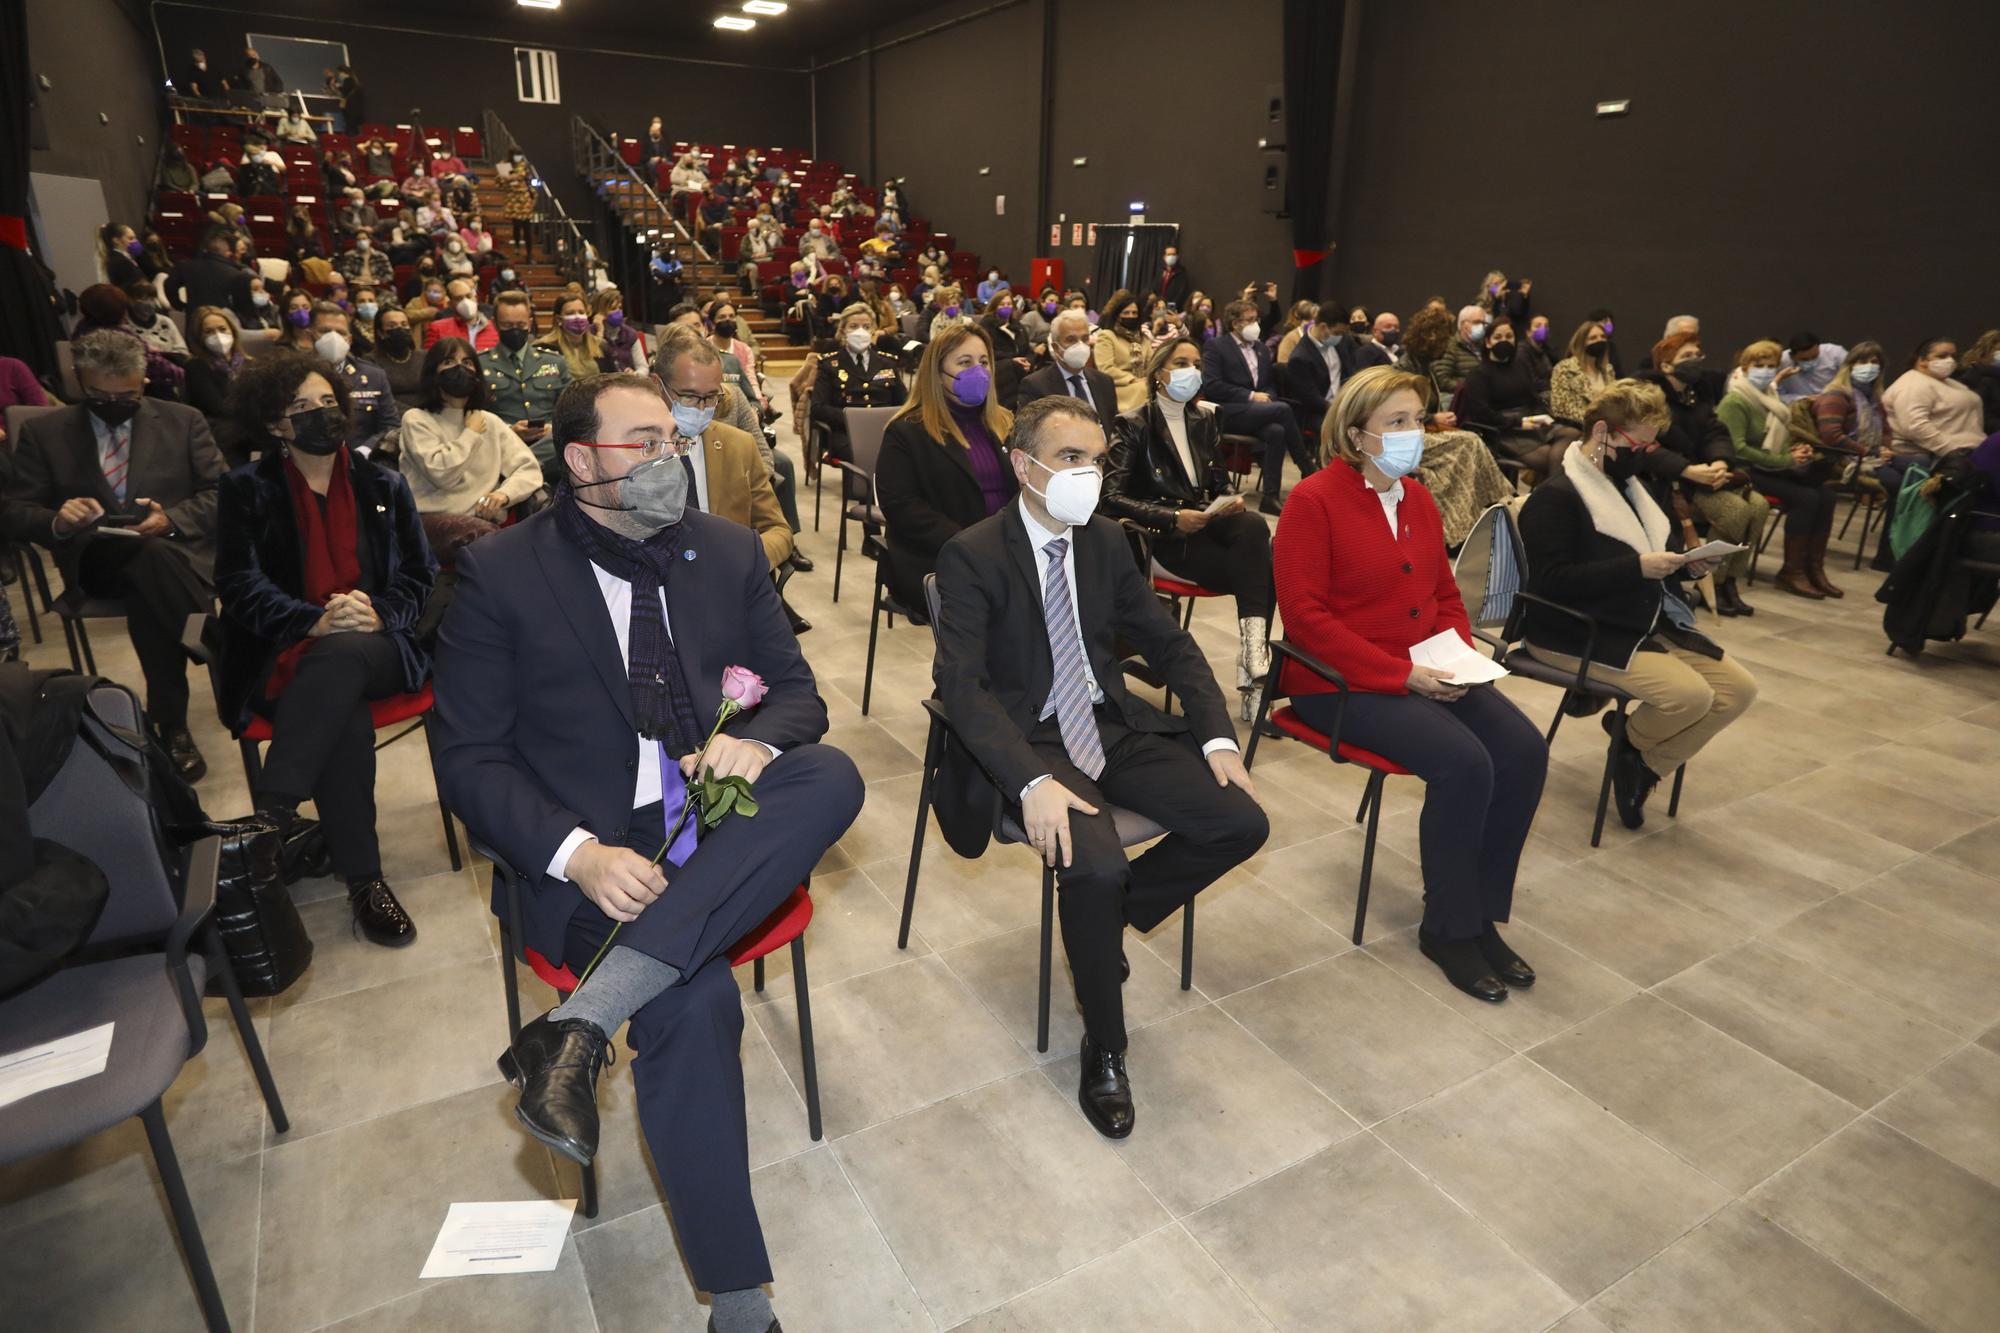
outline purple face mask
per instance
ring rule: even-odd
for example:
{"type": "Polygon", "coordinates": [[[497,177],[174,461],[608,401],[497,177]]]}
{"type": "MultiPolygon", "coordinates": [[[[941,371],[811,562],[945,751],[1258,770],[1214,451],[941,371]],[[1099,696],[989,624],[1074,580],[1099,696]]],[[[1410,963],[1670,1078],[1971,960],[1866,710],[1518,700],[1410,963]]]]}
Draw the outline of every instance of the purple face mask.
{"type": "Polygon", "coordinates": [[[142,256],[144,252],[144,246],[142,241],[135,239],[127,244],[125,248],[129,255],[134,258],[142,256]]]}
{"type": "Polygon", "coordinates": [[[1053,301],[1046,301],[1042,303],[1042,311],[1045,316],[1052,317],[1057,313],[1057,303],[1053,301]]]}
{"type": "Polygon", "coordinates": [[[945,307],[943,313],[948,317],[957,317],[960,313],[961,307],[956,304],[945,307]]]}
{"type": "Polygon", "coordinates": [[[615,328],[622,326],[625,316],[621,308],[607,312],[604,318],[607,326],[615,328]]]}
{"type": "Polygon", "coordinates": [[[808,276],[803,273],[793,273],[792,280],[794,286],[801,287],[805,286],[808,281],[808,276]]]}
{"type": "Polygon", "coordinates": [[[311,312],[307,310],[294,309],[287,311],[286,316],[287,322],[293,326],[302,328],[307,326],[310,322],[311,312]]]}
{"type": "Polygon", "coordinates": [[[1607,337],[1613,332],[1613,322],[1608,318],[1601,322],[1601,326],[1607,337]]]}
{"type": "Polygon", "coordinates": [[[950,385],[951,396],[960,404],[966,407],[976,407],[984,404],[991,384],[990,372],[985,367],[975,365],[963,369],[951,378],[950,385]]]}
{"type": "Polygon", "coordinates": [[[1530,335],[1531,340],[1539,344],[1546,343],[1548,332],[1547,326],[1538,326],[1531,330],[1530,335]]]}
{"type": "Polygon", "coordinates": [[[588,316],[578,315],[571,315],[562,317],[561,324],[565,331],[573,336],[582,336],[588,332],[590,327],[590,322],[588,316]]]}

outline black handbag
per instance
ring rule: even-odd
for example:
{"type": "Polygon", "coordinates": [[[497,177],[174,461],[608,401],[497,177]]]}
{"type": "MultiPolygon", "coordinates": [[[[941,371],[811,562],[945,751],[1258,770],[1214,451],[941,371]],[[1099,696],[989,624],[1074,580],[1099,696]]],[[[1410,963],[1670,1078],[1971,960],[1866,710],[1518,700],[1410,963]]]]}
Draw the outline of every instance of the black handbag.
{"type": "MultiPolygon", "coordinates": [[[[206,830],[222,838],[214,920],[231,966],[245,995],[266,996],[282,993],[304,972],[312,960],[313,944],[286,887],[285,864],[289,842],[268,819],[254,815],[240,819],[210,823],[206,830]]],[[[209,994],[221,994],[218,984],[211,978],[209,994]]]]}
{"type": "Polygon", "coordinates": [[[318,820],[299,816],[284,839],[281,861],[284,884],[291,885],[304,878],[322,878],[333,872],[330,854],[326,844],[323,827],[318,820]]]}

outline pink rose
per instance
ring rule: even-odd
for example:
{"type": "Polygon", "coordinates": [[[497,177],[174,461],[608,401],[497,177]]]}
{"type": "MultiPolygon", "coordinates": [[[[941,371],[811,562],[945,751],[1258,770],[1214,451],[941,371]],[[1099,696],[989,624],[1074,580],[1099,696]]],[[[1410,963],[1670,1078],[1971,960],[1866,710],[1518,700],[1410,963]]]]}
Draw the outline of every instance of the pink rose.
{"type": "Polygon", "coordinates": [[[759,675],[742,666],[728,666],[723,673],[720,690],[723,698],[746,710],[756,707],[768,692],[768,686],[759,675]]]}

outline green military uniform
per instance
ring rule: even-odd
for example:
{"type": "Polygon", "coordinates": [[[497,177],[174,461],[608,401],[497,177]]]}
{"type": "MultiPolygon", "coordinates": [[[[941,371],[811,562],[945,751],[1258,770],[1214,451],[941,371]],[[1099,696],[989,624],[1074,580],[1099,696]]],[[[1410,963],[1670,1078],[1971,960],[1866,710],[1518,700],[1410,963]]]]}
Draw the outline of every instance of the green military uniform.
{"type": "MultiPolygon", "coordinates": [[[[559,353],[531,342],[516,353],[499,344],[478,355],[487,393],[487,407],[512,426],[524,421],[550,422],[557,398],[570,381],[569,369],[559,353]]],[[[530,447],[538,461],[547,466],[554,458],[554,448],[547,434],[530,447]]]]}

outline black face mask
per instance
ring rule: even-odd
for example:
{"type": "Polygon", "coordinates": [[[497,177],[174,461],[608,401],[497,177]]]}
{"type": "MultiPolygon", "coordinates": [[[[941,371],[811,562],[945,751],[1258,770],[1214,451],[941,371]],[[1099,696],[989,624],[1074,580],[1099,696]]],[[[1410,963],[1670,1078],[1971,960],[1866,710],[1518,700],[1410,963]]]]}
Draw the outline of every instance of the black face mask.
{"type": "Polygon", "coordinates": [[[345,414],[336,406],[329,406],[293,414],[288,417],[294,433],[289,443],[295,451],[316,456],[331,455],[345,444],[348,426],[345,414]]]}
{"type": "Polygon", "coordinates": [[[1515,344],[1510,342],[1500,342],[1489,345],[1488,354],[1493,362],[1500,365],[1507,365],[1513,360],[1516,350],[1515,344]]]}
{"type": "Polygon", "coordinates": [[[1349,321],[1349,331],[1358,336],[1367,336],[1371,329],[1370,322],[1363,320],[1349,321]]]}
{"type": "Polygon", "coordinates": [[[1588,344],[1584,349],[1584,356],[1592,358],[1603,358],[1607,353],[1608,343],[1588,344]]]}
{"type": "Polygon", "coordinates": [[[85,401],[89,411],[109,427],[117,427],[131,420],[139,409],[140,403],[133,400],[90,398],[85,401]]]}
{"type": "Polygon", "coordinates": [[[519,328],[507,328],[499,330],[498,335],[500,343],[511,351],[517,351],[526,345],[530,334],[530,330],[519,328]]]}
{"type": "Polygon", "coordinates": [[[381,336],[380,345],[386,352],[399,357],[409,354],[413,350],[414,340],[411,331],[403,328],[396,328],[385,331],[381,336]]]}
{"type": "Polygon", "coordinates": [[[1604,459],[1603,468],[1606,475],[1620,484],[1638,474],[1641,461],[1639,451],[1630,449],[1619,449],[1608,451],[1604,459]]]}
{"type": "Polygon", "coordinates": [[[1140,318],[1136,312],[1128,312],[1121,315],[1118,321],[1121,326],[1128,327],[1135,327],[1140,323],[1140,318]]]}
{"type": "Polygon", "coordinates": [[[1690,383],[1700,376],[1706,366],[1705,357],[1695,356],[1685,359],[1675,364],[1669,372],[1672,376],[1683,383],[1690,383]]]}
{"type": "Polygon", "coordinates": [[[714,325],[714,333],[719,337],[726,339],[735,339],[739,323],[733,318],[724,318],[716,321],[714,325]]]}
{"type": "Polygon", "coordinates": [[[1392,348],[1398,346],[1401,340],[1399,330],[1387,330],[1377,335],[1377,341],[1384,346],[1392,348]]]}
{"type": "Polygon", "coordinates": [[[157,308],[154,303],[141,301],[132,303],[130,307],[130,319],[138,327],[150,327],[155,321],[158,315],[157,308]]]}
{"type": "Polygon", "coordinates": [[[457,398],[467,398],[478,388],[479,376],[473,368],[465,365],[455,365],[439,371],[436,377],[436,383],[443,392],[457,398]]]}

